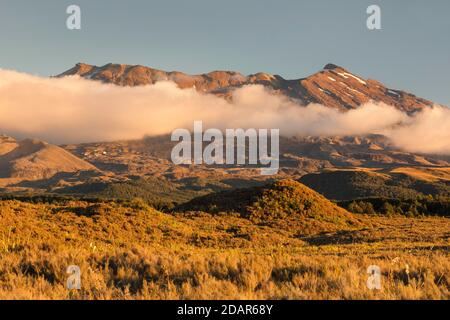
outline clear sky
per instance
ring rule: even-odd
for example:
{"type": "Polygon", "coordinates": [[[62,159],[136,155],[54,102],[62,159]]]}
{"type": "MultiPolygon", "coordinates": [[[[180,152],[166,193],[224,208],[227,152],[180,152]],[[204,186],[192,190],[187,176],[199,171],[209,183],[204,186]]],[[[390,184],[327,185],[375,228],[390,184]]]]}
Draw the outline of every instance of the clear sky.
{"type": "Polygon", "coordinates": [[[376,79],[393,88],[403,89],[428,99],[450,106],[450,1],[446,0],[307,0],[188,0],[69,0],[0,0],[0,68],[12,69],[45,76],[57,74],[80,62],[102,65],[110,62],[145,65],[166,70],[177,70],[189,73],[201,73],[219,69],[234,70],[247,74],[263,71],[281,75],[286,78],[299,78],[316,72],[329,62],[340,65],[359,75],[376,79]],[[382,31],[369,31],[366,27],[366,8],[372,4],[379,4],[382,10],[382,31]],[[72,4],[80,5],[82,12],[82,30],[72,32],[66,28],[66,7],[72,4]]]}

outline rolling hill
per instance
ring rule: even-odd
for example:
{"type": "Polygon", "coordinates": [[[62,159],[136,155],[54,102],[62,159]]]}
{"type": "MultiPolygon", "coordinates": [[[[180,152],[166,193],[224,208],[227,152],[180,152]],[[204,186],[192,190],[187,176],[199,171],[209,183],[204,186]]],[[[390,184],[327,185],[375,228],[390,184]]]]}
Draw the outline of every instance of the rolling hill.
{"type": "Polygon", "coordinates": [[[264,223],[272,222],[293,223],[301,223],[305,230],[312,226],[328,229],[329,228],[358,225],[358,220],[345,210],[339,207],[321,195],[302,184],[295,181],[286,179],[270,184],[258,187],[245,188],[215,193],[194,199],[189,202],[182,205],[175,209],[182,211],[202,211],[210,213],[238,213],[241,217],[249,219],[255,222],[264,223]]]}
{"type": "Polygon", "coordinates": [[[0,185],[4,186],[9,185],[14,185],[24,181],[32,181],[49,179],[53,177],[57,174],[66,173],[75,173],[80,172],[99,171],[96,167],[60,147],[46,143],[42,141],[29,139],[18,141],[10,137],[2,136],[0,139],[0,185]]]}

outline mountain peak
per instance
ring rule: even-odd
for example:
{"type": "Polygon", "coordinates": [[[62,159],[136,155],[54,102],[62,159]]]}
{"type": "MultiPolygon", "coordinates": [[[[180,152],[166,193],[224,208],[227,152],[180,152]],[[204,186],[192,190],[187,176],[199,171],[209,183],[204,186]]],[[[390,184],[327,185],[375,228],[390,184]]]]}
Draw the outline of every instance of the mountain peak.
{"type": "Polygon", "coordinates": [[[93,66],[88,64],[87,64],[83,62],[79,62],[74,66],[78,67],[93,66]]]}
{"type": "Polygon", "coordinates": [[[326,70],[342,69],[345,69],[341,67],[332,63],[327,63],[329,64],[325,65],[323,69],[326,70]]]}

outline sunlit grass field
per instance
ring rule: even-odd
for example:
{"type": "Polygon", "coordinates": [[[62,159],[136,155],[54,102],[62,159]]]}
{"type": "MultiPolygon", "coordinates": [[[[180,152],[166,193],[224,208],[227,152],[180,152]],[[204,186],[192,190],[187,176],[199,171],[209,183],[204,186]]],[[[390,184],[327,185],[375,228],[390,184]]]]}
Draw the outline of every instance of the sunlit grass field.
{"type": "Polygon", "coordinates": [[[162,213],[137,200],[124,205],[113,202],[91,203],[80,201],[63,201],[51,204],[34,204],[17,201],[1,201],[0,206],[0,299],[450,299],[450,219],[437,217],[417,218],[355,215],[355,223],[334,228],[328,221],[287,218],[266,222],[255,222],[235,214],[210,214],[197,212],[177,213],[162,213]],[[71,264],[81,268],[81,290],[67,290],[66,283],[69,276],[66,271],[71,264]],[[372,264],[381,268],[381,290],[370,290],[367,286],[367,269],[372,264]]]}

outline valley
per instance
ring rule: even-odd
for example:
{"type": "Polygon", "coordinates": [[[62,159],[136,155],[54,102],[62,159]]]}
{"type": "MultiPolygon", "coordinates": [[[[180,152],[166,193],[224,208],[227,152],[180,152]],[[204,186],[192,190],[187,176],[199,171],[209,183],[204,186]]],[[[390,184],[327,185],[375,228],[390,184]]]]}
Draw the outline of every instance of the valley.
{"type": "MultiPolygon", "coordinates": [[[[381,136],[362,137],[304,138],[293,138],[280,137],[280,170],[276,176],[261,176],[258,166],[242,165],[174,165],[170,159],[170,154],[175,142],[171,142],[169,136],[159,136],[132,141],[64,145],[62,148],[52,146],[52,156],[46,156],[42,151],[24,148],[14,151],[15,159],[12,155],[0,156],[4,167],[4,176],[0,178],[0,183],[3,193],[54,193],[58,194],[121,197],[126,196],[119,189],[125,188],[129,194],[126,198],[139,197],[149,200],[171,201],[170,194],[175,195],[174,203],[210,192],[255,185],[261,185],[274,180],[285,178],[296,179],[334,200],[350,200],[354,198],[375,197],[415,197],[419,195],[449,196],[450,180],[449,157],[434,155],[418,155],[392,149],[381,136]],[[24,173],[17,163],[27,163],[32,157],[34,165],[26,167],[28,171],[24,173]],[[67,160],[69,156],[78,167],[69,166],[67,160]],[[52,160],[51,164],[43,162],[39,167],[37,158],[45,161],[52,160]]],[[[5,138],[0,145],[6,150],[17,144],[13,138],[5,138]]]]}

